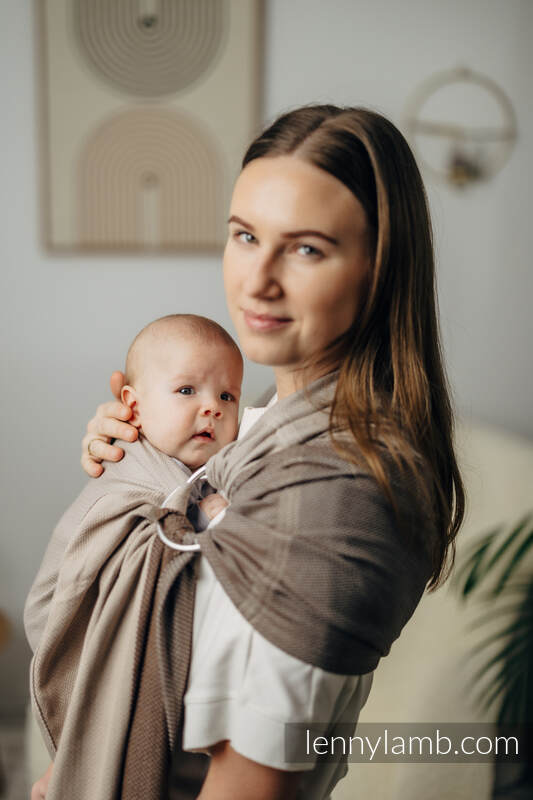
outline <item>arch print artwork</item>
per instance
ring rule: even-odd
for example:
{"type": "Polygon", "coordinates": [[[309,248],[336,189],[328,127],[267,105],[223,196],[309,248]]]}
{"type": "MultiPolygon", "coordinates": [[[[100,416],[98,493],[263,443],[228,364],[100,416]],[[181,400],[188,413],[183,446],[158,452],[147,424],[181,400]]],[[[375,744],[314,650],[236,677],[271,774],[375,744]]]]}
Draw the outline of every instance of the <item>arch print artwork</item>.
{"type": "Polygon", "coordinates": [[[224,197],[222,189],[224,182],[220,154],[205,132],[175,112],[149,108],[123,111],[110,119],[93,132],[80,152],[80,172],[78,182],[78,230],[81,244],[90,247],[94,245],[156,247],[163,242],[168,247],[200,247],[204,244],[215,244],[224,235],[223,214],[224,197]],[[206,231],[211,231],[212,242],[205,241],[206,231]]]}
{"type": "Polygon", "coordinates": [[[239,156],[256,128],[259,106],[260,0],[42,0],[35,5],[40,36],[42,195],[43,240],[51,251],[162,252],[221,249],[225,234],[223,221],[231,186],[239,168],[239,156]]]}

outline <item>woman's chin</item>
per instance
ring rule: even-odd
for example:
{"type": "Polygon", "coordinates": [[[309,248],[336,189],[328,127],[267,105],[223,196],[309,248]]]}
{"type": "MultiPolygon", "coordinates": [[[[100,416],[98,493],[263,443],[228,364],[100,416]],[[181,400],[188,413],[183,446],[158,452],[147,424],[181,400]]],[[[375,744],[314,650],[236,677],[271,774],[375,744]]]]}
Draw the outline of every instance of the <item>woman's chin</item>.
{"type": "Polygon", "coordinates": [[[265,343],[245,343],[241,341],[241,348],[246,358],[255,363],[267,366],[276,367],[287,365],[290,361],[286,354],[277,347],[272,343],[268,345],[265,343]]]}

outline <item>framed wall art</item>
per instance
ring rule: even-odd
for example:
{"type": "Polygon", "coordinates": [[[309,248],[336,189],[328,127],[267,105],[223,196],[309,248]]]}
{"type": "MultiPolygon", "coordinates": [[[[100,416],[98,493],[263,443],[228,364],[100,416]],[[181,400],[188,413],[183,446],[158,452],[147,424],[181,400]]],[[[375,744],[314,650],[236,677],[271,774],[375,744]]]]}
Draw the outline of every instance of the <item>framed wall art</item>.
{"type": "Polygon", "coordinates": [[[258,126],[262,3],[258,0],[44,0],[36,2],[39,37],[43,236],[46,247],[52,251],[180,251],[221,249],[225,236],[225,219],[231,189],[244,149],[258,126]]]}

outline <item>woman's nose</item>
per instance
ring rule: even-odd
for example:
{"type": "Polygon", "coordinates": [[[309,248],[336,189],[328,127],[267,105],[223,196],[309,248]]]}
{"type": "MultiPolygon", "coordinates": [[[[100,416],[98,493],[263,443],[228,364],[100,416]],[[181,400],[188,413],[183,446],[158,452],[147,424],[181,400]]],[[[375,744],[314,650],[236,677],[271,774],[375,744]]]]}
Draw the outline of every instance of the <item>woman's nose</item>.
{"type": "Polygon", "coordinates": [[[244,288],[249,297],[259,297],[267,299],[276,299],[280,297],[282,293],[281,285],[279,281],[275,255],[265,251],[258,253],[250,269],[248,270],[244,288]]]}

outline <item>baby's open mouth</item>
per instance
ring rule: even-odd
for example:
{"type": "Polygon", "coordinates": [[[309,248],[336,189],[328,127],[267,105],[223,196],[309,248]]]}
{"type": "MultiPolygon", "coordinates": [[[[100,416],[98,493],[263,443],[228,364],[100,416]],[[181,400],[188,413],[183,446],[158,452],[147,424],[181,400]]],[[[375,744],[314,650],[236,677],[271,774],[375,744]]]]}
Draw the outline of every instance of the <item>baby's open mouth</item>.
{"type": "Polygon", "coordinates": [[[201,437],[204,438],[212,440],[216,439],[215,438],[213,432],[208,430],[204,430],[194,435],[193,438],[201,437]]]}

